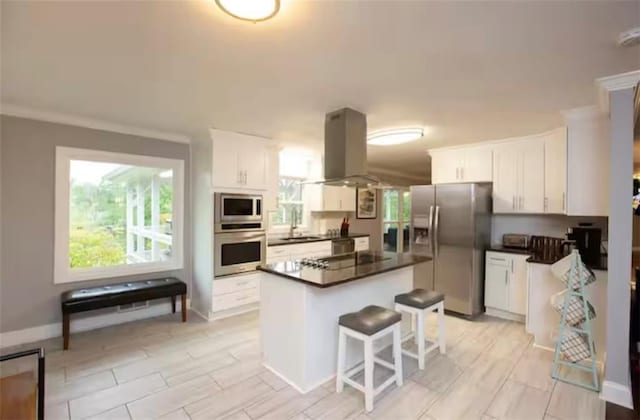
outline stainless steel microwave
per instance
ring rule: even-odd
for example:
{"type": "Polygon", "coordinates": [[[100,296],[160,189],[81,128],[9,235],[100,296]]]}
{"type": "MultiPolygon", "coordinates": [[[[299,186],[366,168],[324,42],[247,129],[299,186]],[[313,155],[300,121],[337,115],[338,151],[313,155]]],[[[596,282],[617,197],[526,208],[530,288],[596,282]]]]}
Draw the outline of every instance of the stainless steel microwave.
{"type": "Polygon", "coordinates": [[[262,213],[263,207],[263,197],[259,195],[220,193],[214,193],[215,222],[219,223],[232,222],[245,222],[262,221],[263,217],[262,213]]]}
{"type": "Polygon", "coordinates": [[[264,231],[258,232],[244,232],[216,233],[214,240],[214,276],[221,276],[246,272],[256,270],[258,265],[263,264],[266,259],[266,235],[264,231]]]}

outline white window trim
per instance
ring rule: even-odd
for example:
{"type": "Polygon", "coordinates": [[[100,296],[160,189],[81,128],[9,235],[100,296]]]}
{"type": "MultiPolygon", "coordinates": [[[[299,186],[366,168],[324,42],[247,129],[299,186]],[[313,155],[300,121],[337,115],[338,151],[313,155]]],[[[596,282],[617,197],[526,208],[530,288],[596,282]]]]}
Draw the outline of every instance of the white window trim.
{"type": "Polygon", "coordinates": [[[61,147],[56,147],[55,189],[54,274],[54,284],[59,284],[123,276],[181,269],[184,267],[184,164],[183,160],[75,148],[61,147]],[[81,160],[160,168],[173,170],[172,249],[172,257],[171,261],[145,263],[107,267],[73,269],[69,268],[69,227],[70,195],[70,160],[81,160]]]}

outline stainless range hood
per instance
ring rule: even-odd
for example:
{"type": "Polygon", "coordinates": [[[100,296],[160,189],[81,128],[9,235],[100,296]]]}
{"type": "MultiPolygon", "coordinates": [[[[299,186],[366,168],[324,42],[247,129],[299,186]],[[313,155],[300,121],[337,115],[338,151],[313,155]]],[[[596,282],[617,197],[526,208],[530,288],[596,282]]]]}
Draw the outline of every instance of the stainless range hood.
{"type": "Polygon", "coordinates": [[[324,163],[324,181],[311,182],[326,185],[383,188],[389,186],[381,182],[379,178],[367,173],[367,128],[366,115],[350,108],[344,108],[327,114],[325,118],[324,163]]]}

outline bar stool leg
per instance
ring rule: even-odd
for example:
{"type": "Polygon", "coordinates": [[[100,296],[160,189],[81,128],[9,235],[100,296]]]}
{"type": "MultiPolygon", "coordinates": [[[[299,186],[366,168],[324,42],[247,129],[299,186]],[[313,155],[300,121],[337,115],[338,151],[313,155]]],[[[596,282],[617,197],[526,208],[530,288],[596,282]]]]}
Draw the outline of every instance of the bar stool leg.
{"type": "Polygon", "coordinates": [[[440,302],[438,305],[438,335],[439,349],[441,354],[446,354],[446,342],[445,325],[444,302],[440,302]]]}
{"type": "Polygon", "coordinates": [[[402,344],[400,324],[393,329],[393,353],[395,373],[396,381],[396,385],[399,387],[403,385],[403,380],[402,357],[402,344]]]}
{"type": "Polygon", "coordinates": [[[418,361],[419,369],[422,370],[424,369],[425,361],[425,328],[424,311],[418,311],[417,314],[417,323],[416,338],[418,341],[418,361]]]}
{"type": "Polygon", "coordinates": [[[365,392],[365,407],[367,412],[373,411],[374,391],[374,361],[373,342],[370,338],[365,340],[364,345],[364,356],[365,392]]]}
{"type": "Polygon", "coordinates": [[[346,352],[346,335],[341,327],[339,327],[338,358],[337,356],[338,361],[336,379],[336,392],[339,393],[343,391],[344,385],[343,378],[345,366],[346,352]]]}

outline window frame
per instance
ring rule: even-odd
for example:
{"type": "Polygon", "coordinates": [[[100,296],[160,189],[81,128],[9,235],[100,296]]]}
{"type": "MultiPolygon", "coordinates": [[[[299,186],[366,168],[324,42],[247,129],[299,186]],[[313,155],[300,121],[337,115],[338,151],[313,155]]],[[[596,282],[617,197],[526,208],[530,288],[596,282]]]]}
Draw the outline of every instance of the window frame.
{"type": "Polygon", "coordinates": [[[406,193],[410,196],[410,189],[405,187],[396,187],[387,190],[383,190],[382,199],[383,204],[381,222],[382,235],[381,236],[381,245],[384,250],[384,234],[386,226],[397,228],[396,235],[396,253],[400,253],[409,252],[409,250],[405,250],[403,237],[404,225],[408,223],[410,227],[411,220],[410,207],[411,203],[409,199],[409,217],[406,221],[404,217],[405,213],[405,206],[404,197],[406,193]],[[385,192],[390,191],[396,193],[398,197],[397,209],[398,217],[393,220],[385,220],[387,209],[387,204],[385,200],[385,192]]]}
{"type": "MultiPolygon", "coordinates": [[[[278,184],[276,214],[279,210],[281,205],[286,203],[300,205],[302,206],[302,220],[299,220],[296,225],[298,231],[307,229],[308,216],[306,211],[308,204],[305,195],[303,186],[301,184],[301,198],[300,202],[286,201],[280,200],[279,196],[280,192],[280,180],[287,179],[303,183],[307,178],[287,175],[279,175],[278,180],[278,184]]],[[[289,230],[290,224],[272,224],[269,229],[274,232],[289,230]]]]}
{"type": "Polygon", "coordinates": [[[56,146],[55,165],[54,266],[54,284],[60,284],[95,280],[107,278],[184,269],[184,160],[159,157],[111,152],[98,150],[76,148],[56,146]],[[70,198],[70,164],[72,160],[80,160],[159,168],[173,171],[172,223],[172,260],[130,264],[124,264],[106,267],[82,268],[72,269],[69,265],[70,198]]]}

